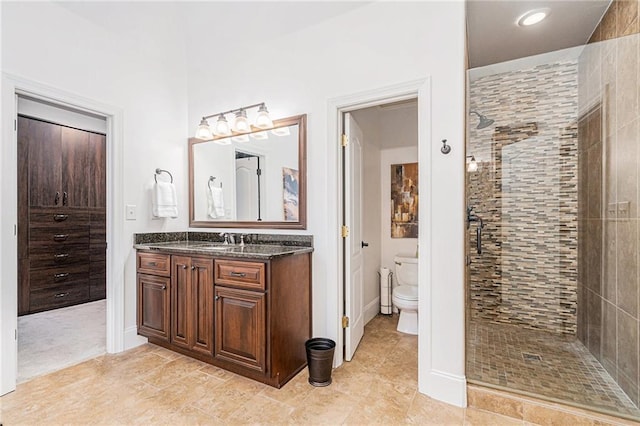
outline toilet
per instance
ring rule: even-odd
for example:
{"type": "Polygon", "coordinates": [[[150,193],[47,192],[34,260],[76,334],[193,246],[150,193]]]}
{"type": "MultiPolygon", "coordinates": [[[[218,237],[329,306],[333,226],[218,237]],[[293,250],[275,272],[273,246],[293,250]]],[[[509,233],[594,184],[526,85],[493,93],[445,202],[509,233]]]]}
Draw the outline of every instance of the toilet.
{"type": "Polygon", "coordinates": [[[392,292],[392,302],[398,309],[400,313],[397,329],[399,332],[416,335],[418,334],[418,258],[413,255],[409,254],[398,254],[394,257],[397,285],[392,292]]]}

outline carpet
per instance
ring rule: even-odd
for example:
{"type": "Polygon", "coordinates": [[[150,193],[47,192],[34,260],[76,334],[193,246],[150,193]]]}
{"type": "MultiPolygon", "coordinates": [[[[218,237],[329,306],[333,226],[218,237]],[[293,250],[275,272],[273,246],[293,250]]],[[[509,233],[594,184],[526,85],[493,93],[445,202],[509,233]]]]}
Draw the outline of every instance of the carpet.
{"type": "Polygon", "coordinates": [[[106,300],[102,300],[84,304],[18,317],[18,373],[17,382],[21,383],[38,376],[64,368],[98,356],[106,352],[106,300]]]}

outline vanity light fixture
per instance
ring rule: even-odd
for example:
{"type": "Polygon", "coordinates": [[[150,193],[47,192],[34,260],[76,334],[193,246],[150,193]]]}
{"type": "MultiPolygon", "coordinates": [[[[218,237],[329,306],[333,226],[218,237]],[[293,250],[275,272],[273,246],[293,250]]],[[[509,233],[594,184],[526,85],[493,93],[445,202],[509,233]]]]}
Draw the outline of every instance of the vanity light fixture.
{"type": "Polygon", "coordinates": [[[467,166],[467,171],[470,172],[476,172],[478,169],[478,164],[476,161],[475,157],[472,155],[471,156],[467,156],[467,158],[471,158],[467,166]]]}
{"type": "Polygon", "coordinates": [[[529,26],[534,25],[540,22],[546,18],[550,14],[550,9],[546,8],[541,9],[537,9],[531,10],[522,15],[517,21],[518,26],[529,26]]]}
{"type": "Polygon", "coordinates": [[[263,129],[268,129],[274,126],[270,117],[265,102],[259,103],[247,106],[202,117],[201,121],[196,131],[195,137],[204,140],[212,139],[215,137],[226,137],[235,134],[239,134],[251,132],[252,127],[263,129]],[[254,126],[251,126],[247,117],[247,109],[258,108],[254,126]],[[218,117],[213,131],[212,131],[207,120],[216,117],[218,117]],[[236,114],[233,122],[233,126],[230,126],[226,116],[228,114],[236,114]]]}
{"type": "Polygon", "coordinates": [[[233,127],[233,131],[240,133],[245,133],[250,131],[250,127],[249,122],[247,118],[246,112],[244,109],[240,109],[236,114],[233,127]]]}

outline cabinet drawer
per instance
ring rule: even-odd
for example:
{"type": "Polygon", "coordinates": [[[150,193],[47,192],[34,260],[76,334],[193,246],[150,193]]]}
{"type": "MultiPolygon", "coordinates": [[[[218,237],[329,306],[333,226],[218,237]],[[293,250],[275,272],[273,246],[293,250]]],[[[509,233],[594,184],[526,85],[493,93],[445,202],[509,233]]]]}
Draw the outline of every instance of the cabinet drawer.
{"type": "Polygon", "coordinates": [[[80,283],[86,286],[89,279],[89,268],[88,264],[79,264],[81,265],[66,266],[54,268],[38,269],[31,269],[29,275],[30,285],[31,289],[44,288],[51,288],[65,284],[80,283]]]}
{"type": "Polygon", "coordinates": [[[53,227],[31,228],[29,235],[29,243],[30,251],[37,250],[46,250],[50,248],[54,248],[72,245],[84,245],[88,250],[89,240],[89,230],[88,226],[72,226],[74,227],[59,228],[53,227]]]}
{"type": "Polygon", "coordinates": [[[171,267],[170,256],[166,254],[146,253],[137,252],[137,272],[140,273],[165,276],[170,276],[171,267]]]}
{"type": "Polygon", "coordinates": [[[32,312],[45,310],[82,303],[87,301],[89,296],[89,287],[84,283],[79,284],[66,284],[46,289],[35,290],[30,292],[30,311],[32,312]]]}
{"type": "Polygon", "coordinates": [[[235,287],[259,290],[264,290],[266,281],[265,276],[265,264],[257,262],[236,261],[226,260],[215,260],[215,284],[231,285],[235,287]]]}
{"type": "Polygon", "coordinates": [[[30,208],[29,221],[30,228],[37,228],[55,226],[61,228],[86,225],[88,226],[90,216],[88,211],[70,209],[66,208],[30,208]]]}
{"type": "Polygon", "coordinates": [[[65,267],[89,262],[89,257],[85,247],[79,246],[68,246],[66,247],[60,247],[54,250],[34,250],[30,252],[29,260],[31,270],[39,269],[65,267]]]}

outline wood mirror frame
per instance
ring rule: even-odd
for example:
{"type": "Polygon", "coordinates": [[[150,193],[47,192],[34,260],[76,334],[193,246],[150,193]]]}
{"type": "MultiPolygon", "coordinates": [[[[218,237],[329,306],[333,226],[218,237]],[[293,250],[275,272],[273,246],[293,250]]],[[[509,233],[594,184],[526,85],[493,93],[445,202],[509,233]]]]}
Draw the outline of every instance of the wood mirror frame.
{"type": "MultiPolygon", "coordinates": [[[[298,125],[298,221],[257,221],[207,220],[195,220],[194,173],[194,146],[199,144],[212,142],[222,138],[217,137],[209,140],[204,140],[193,138],[189,138],[189,226],[195,228],[228,228],[283,229],[307,229],[307,218],[306,203],[307,199],[306,182],[306,114],[280,119],[275,121],[272,129],[298,125]]],[[[261,132],[266,130],[253,128],[251,132],[244,135],[261,132]]]]}

